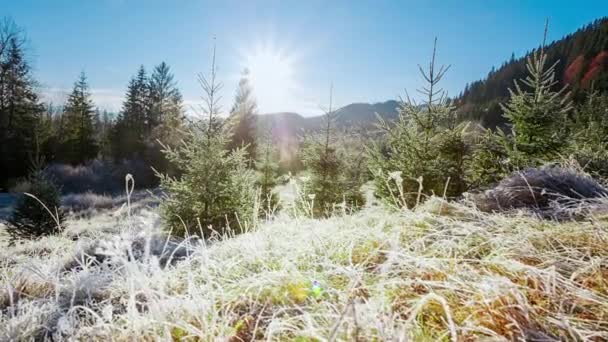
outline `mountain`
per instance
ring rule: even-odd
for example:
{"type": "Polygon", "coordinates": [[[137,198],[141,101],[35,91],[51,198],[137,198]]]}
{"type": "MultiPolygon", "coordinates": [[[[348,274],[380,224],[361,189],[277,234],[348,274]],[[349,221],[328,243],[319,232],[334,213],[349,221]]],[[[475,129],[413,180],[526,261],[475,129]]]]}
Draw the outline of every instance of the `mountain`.
{"type": "MultiPolygon", "coordinates": [[[[272,130],[273,140],[279,151],[282,164],[289,169],[298,169],[297,160],[296,156],[299,150],[300,143],[302,136],[306,133],[314,132],[320,130],[323,126],[323,115],[306,117],[297,113],[287,112],[275,113],[258,115],[257,122],[258,133],[261,134],[270,127],[272,130]]],[[[377,121],[376,113],[386,120],[393,120],[397,117],[399,102],[392,100],[373,104],[363,103],[356,103],[350,104],[339,109],[335,112],[336,116],[336,128],[343,130],[372,127],[377,121]]]]}
{"type": "MultiPolygon", "coordinates": [[[[548,44],[545,48],[547,55],[547,66],[557,62],[556,75],[560,87],[567,85],[572,92],[572,99],[576,102],[581,101],[585,94],[592,86],[597,90],[604,92],[608,91],[608,16],[597,20],[592,23],[561,39],[548,44]]],[[[513,56],[498,69],[492,69],[485,79],[476,81],[466,86],[456,103],[461,107],[459,111],[463,119],[477,120],[487,127],[494,127],[505,123],[499,103],[507,101],[509,94],[508,89],[514,86],[513,80],[527,77],[526,60],[534,51],[534,50],[517,59],[513,56]]]]}

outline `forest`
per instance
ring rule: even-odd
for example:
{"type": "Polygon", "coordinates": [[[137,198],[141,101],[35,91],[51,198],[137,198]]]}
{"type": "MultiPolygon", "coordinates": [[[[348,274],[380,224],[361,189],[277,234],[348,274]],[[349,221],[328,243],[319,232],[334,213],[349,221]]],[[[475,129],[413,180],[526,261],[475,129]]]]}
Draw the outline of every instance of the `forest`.
{"type": "Polygon", "coordinates": [[[249,70],[243,69],[236,89],[226,89],[218,74],[217,57],[223,42],[215,41],[208,70],[193,75],[199,83],[202,104],[192,108],[186,105],[171,66],[164,62],[134,69],[117,114],[95,105],[86,73],[78,74],[64,103],[45,102],[29,61],[25,29],[9,18],[0,21],[0,209],[0,340],[272,340],[310,341],[461,340],[600,341],[608,339],[608,20],[601,18],[555,42],[547,42],[548,23],[537,47],[520,57],[513,56],[484,79],[469,83],[457,97],[449,97],[442,87],[452,68],[435,61],[442,52],[441,36],[427,45],[429,61],[419,61],[419,95],[372,105],[335,106],[332,84],[321,116],[312,119],[260,114],[249,70]],[[232,95],[230,108],[221,107],[220,98],[232,95]]]}

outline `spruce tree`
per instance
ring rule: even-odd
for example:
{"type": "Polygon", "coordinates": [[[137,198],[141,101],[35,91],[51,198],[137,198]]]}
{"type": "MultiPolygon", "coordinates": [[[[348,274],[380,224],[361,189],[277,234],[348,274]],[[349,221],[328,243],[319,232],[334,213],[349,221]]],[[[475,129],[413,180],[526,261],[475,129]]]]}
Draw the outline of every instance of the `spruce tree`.
{"type": "Polygon", "coordinates": [[[8,220],[7,231],[11,238],[11,243],[21,239],[35,239],[47,235],[57,234],[63,230],[62,224],[66,218],[60,207],[60,193],[58,187],[48,178],[43,169],[43,159],[39,156],[32,158],[33,167],[30,175],[28,179],[30,186],[30,193],[21,195],[16,204],[14,211],[8,220]]]}
{"type": "Polygon", "coordinates": [[[176,147],[184,137],[183,130],[184,121],[182,97],[168,65],[163,62],[154,68],[154,70],[150,78],[148,87],[150,92],[148,117],[147,121],[148,125],[148,134],[146,144],[146,158],[155,169],[161,172],[166,172],[170,174],[175,174],[178,172],[169,162],[161,151],[163,145],[172,147],[176,147]]]}
{"type": "Polygon", "coordinates": [[[278,183],[277,181],[279,169],[279,165],[276,161],[276,151],[273,146],[272,135],[272,128],[265,129],[263,144],[259,146],[258,159],[255,163],[255,165],[258,175],[257,184],[260,190],[260,202],[263,213],[271,214],[276,210],[279,202],[278,196],[274,191],[274,189],[278,183]]]}
{"type": "Polygon", "coordinates": [[[556,91],[555,89],[559,82],[556,78],[555,72],[558,62],[548,66],[545,45],[547,27],[545,27],[545,37],[540,49],[533,52],[527,61],[528,77],[514,82],[514,89],[509,89],[510,100],[502,106],[504,117],[510,121],[512,138],[510,155],[515,167],[522,168],[538,165],[550,160],[555,160],[567,145],[567,123],[568,114],[572,108],[565,86],[556,91]]]}
{"type": "Polygon", "coordinates": [[[112,143],[113,154],[116,160],[142,158],[144,151],[147,126],[146,119],[148,115],[149,103],[148,78],[144,67],[141,65],[136,75],[131,78],[128,85],[122,110],[118,117],[117,122],[114,128],[112,143]]]}
{"type": "Polygon", "coordinates": [[[587,95],[587,99],[580,105],[576,109],[570,127],[573,139],[569,147],[569,151],[572,156],[585,171],[598,178],[608,179],[608,95],[601,95],[598,91],[591,89],[587,95]]]}
{"type": "Polygon", "coordinates": [[[230,150],[245,146],[248,156],[252,160],[256,160],[256,120],[257,104],[253,96],[253,91],[249,81],[249,72],[246,68],[242,73],[235,96],[234,104],[230,112],[229,124],[232,136],[229,146],[230,150]]]}
{"type": "Polygon", "coordinates": [[[469,150],[463,136],[467,125],[456,125],[455,108],[439,85],[449,67],[442,66],[437,68],[435,64],[436,52],[436,39],[428,71],[419,66],[420,72],[427,84],[419,91],[423,96],[422,104],[417,103],[409,97],[401,101],[398,119],[393,124],[380,119],[379,127],[385,134],[385,144],[382,148],[378,143],[370,147],[370,171],[374,176],[377,195],[391,203],[400,206],[414,206],[429,195],[446,196],[457,196],[466,190],[467,185],[464,179],[464,162],[469,150]]]}
{"type": "Polygon", "coordinates": [[[98,153],[98,143],[96,140],[95,121],[96,121],[94,108],[85,73],[83,71],[77,80],[64,108],[65,123],[65,127],[62,145],[63,147],[65,161],[75,165],[83,163],[96,157],[98,153]]]}
{"type": "Polygon", "coordinates": [[[255,197],[255,177],[252,170],[248,170],[245,152],[241,148],[230,152],[226,148],[229,137],[226,129],[220,119],[219,94],[223,84],[217,82],[217,73],[214,49],[210,75],[206,77],[201,74],[199,80],[204,93],[203,98],[205,105],[201,107],[203,117],[193,124],[182,144],[175,147],[166,146],[164,152],[169,161],[175,164],[181,171],[181,177],[171,177],[165,174],[161,176],[161,188],[168,192],[168,197],[162,204],[163,219],[174,235],[201,234],[206,238],[210,237],[214,231],[221,233],[226,232],[229,226],[234,233],[252,223],[257,213],[253,213],[255,197]]]}
{"type": "Polygon", "coordinates": [[[337,135],[335,128],[335,121],[340,110],[333,110],[333,85],[330,94],[329,106],[323,117],[323,128],[320,134],[309,136],[304,143],[303,152],[303,163],[310,175],[310,179],[304,184],[302,197],[298,206],[306,208],[312,206],[311,215],[318,217],[325,217],[334,213],[338,207],[356,209],[363,205],[364,200],[360,190],[362,184],[351,178],[347,168],[344,162],[346,158],[341,155],[336,143],[337,135]]]}
{"type": "Polygon", "coordinates": [[[155,67],[150,77],[148,85],[149,91],[149,110],[147,114],[147,131],[151,133],[154,128],[164,123],[172,121],[176,118],[180,118],[182,114],[182,96],[179,90],[169,67],[165,62],[163,62],[155,67]]]}
{"type": "Polygon", "coordinates": [[[0,186],[11,178],[26,175],[34,150],[34,136],[44,110],[35,91],[37,84],[31,74],[31,69],[24,55],[24,48],[25,42],[22,33],[12,21],[6,19],[0,23],[0,186]]]}

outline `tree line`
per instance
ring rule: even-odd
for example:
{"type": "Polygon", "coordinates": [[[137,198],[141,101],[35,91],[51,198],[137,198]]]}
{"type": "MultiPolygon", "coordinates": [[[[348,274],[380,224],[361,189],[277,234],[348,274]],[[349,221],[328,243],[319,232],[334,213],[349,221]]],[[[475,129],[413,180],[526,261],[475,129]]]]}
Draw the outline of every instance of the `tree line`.
{"type": "MultiPolygon", "coordinates": [[[[175,172],[162,152],[163,148],[177,144],[184,138],[183,130],[189,125],[185,113],[182,95],[168,63],[161,62],[148,73],[144,66],[140,66],[127,85],[122,108],[117,115],[95,107],[88,80],[84,72],[79,75],[64,103],[56,104],[43,103],[26,54],[26,42],[23,31],[11,19],[4,19],[0,24],[0,188],[6,188],[17,180],[30,175],[32,166],[42,159],[47,163],[64,163],[74,165],[82,165],[95,158],[101,158],[110,163],[118,163],[128,160],[136,160],[155,168],[157,172],[175,172]]],[[[254,121],[255,105],[244,73],[231,114],[243,120],[231,120],[235,134],[229,145],[230,149],[244,144],[249,144],[248,151],[255,158],[254,121]]],[[[150,186],[157,184],[158,180],[151,170],[148,175],[140,175],[140,184],[150,186]]]]}

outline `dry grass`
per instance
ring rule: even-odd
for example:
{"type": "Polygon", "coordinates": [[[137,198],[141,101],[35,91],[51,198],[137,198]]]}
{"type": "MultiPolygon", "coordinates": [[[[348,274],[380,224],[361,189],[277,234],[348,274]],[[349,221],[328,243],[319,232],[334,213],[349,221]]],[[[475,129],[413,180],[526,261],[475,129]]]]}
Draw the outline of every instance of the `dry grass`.
{"type": "Polygon", "coordinates": [[[448,340],[608,340],[608,230],[606,222],[595,220],[557,223],[520,215],[484,214],[466,206],[434,200],[415,211],[391,211],[378,205],[353,215],[322,220],[283,216],[239,237],[192,246],[194,255],[172,266],[163,267],[154,256],[134,259],[124,255],[136,239],[158,233],[158,220],[153,211],[143,209],[129,220],[125,213],[71,221],[65,234],[0,250],[0,340],[42,338],[89,340],[217,340],[242,341],[254,339],[306,341],[345,340],[406,340],[425,341],[448,340]],[[62,267],[93,242],[99,244],[107,258],[102,264],[86,264],[65,273],[62,267]]]}

